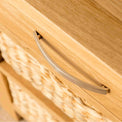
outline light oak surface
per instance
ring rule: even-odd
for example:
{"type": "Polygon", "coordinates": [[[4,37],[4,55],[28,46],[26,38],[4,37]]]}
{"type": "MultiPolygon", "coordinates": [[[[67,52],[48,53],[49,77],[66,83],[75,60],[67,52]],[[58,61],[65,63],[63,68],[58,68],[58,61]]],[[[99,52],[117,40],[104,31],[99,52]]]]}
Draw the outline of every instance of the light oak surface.
{"type": "MultiPolygon", "coordinates": [[[[92,54],[96,56],[122,76],[122,67],[119,65],[122,65],[122,60],[121,62],[122,56],[122,42],[121,44],[122,38],[122,22],[115,17],[113,13],[109,14],[105,9],[101,7],[102,2],[99,4],[95,4],[97,3],[93,0],[60,0],[62,1],[56,0],[25,0],[33,6],[40,12],[54,23],[71,37],[77,41],[74,43],[78,43],[87,49],[92,52],[92,54]]],[[[113,0],[113,2],[115,1],[118,10],[121,16],[119,17],[121,20],[122,16],[122,1],[118,0],[120,1],[113,0]]],[[[109,6],[105,7],[109,10],[109,6]]],[[[79,53],[81,52],[76,52],[79,53]]]]}
{"type": "Polygon", "coordinates": [[[117,17],[117,19],[121,20],[122,22],[122,0],[93,0],[97,2],[95,3],[97,3],[103,7],[103,9],[107,10],[109,12],[109,16],[111,13],[112,16],[117,17]]]}
{"type": "Polygon", "coordinates": [[[36,7],[34,8],[24,1],[16,0],[3,0],[4,2],[0,6],[0,15],[2,19],[0,20],[1,26],[1,30],[7,34],[18,44],[25,50],[35,57],[39,62],[44,64],[60,78],[64,83],[67,86],[77,95],[81,97],[84,101],[88,101],[88,103],[96,108],[100,111],[107,117],[115,121],[120,121],[122,116],[121,93],[121,56],[121,42],[122,38],[121,25],[121,21],[108,12],[102,8],[97,4],[93,2],[85,1],[72,1],[71,3],[63,0],[58,3],[54,0],[50,3],[52,1],[38,1],[33,2],[32,0],[27,1],[36,7]],[[80,79],[95,85],[94,81],[98,81],[111,89],[111,93],[106,95],[102,95],[94,93],[81,89],[63,78],[52,69],[47,62],[43,59],[41,54],[34,41],[32,33],[34,29],[37,29],[43,36],[46,39],[60,52],[64,54],[62,55],[57,53],[53,50],[47,44],[43,43],[46,50],[56,63],[61,67],[71,74],[76,76],[80,79]],[[76,4],[77,8],[73,7],[73,4],[76,4]],[[65,12],[62,11],[65,9],[65,12]],[[59,7],[60,9],[56,8],[59,7]],[[36,11],[39,10],[40,12],[36,11]]]}
{"type": "MultiPolygon", "coordinates": [[[[112,82],[115,82],[115,80],[119,86],[118,81],[120,84],[121,78],[121,74],[118,73],[107,65],[106,66],[105,62],[101,62],[101,60],[99,60],[99,58],[92,54],[91,53],[91,52],[77,43],[74,43],[75,40],[72,37],[72,39],[68,36],[66,35],[68,34],[63,32],[65,31],[61,31],[61,29],[52,23],[49,19],[45,18],[45,16],[40,13],[35,9],[33,8],[24,1],[23,2],[18,0],[16,1],[10,1],[12,0],[8,1],[17,8],[27,16],[39,26],[40,27],[35,27],[35,29],[39,30],[44,37],[45,38],[51,42],[54,40],[58,41],[59,42],[68,49],[72,52],[74,52],[76,57],[78,57],[85,62],[87,66],[91,67],[96,72],[100,73],[101,75],[105,77],[112,82]],[[20,8],[24,7],[23,8],[23,9],[20,8]],[[39,29],[40,28],[42,29],[39,29]]],[[[120,63],[117,64],[120,69],[121,67],[121,56],[119,57],[120,63]]],[[[102,46],[97,44],[92,45],[94,46],[96,45],[99,49],[104,46],[102,46]]],[[[110,54],[108,56],[106,52],[107,58],[110,55],[113,55],[113,53],[108,53],[110,54]]],[[[112,63],[114,62],[112,60],[108,60],[112,63]]],[[[87,69],[84,69],[85,72],[87,72],[87,69]]],[[[121,53],[121,47],[119,52],[121,53]]],[[[101,54],[103,51],[105,50],[101,50],[101,54]]],[[[82,62],[80,66],[84,66],[82,64],[82,62]]],[[[121,40],[119,42],[121,45],[121,40]]],[[[118,46],[117,49],[119,49],[118,46]]],[[[115,55],[114,57],[116,57],[115,55]]],[[[33,29],[34,31],[34,28],[33,29]]],[[[93,74],[94,76],[94,73],[93,74]]]]}

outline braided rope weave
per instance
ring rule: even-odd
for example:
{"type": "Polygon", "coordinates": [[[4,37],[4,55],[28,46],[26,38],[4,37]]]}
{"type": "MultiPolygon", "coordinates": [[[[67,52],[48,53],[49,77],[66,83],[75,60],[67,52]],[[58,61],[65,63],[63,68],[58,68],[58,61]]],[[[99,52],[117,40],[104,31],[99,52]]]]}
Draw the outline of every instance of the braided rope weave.
{"type": "Polygon", "coordinates": [[[16,72],[20,75],[27,79],[35,88],[39,90],[48,98],[52,101],[53,101],[55,105],[61,109],[61,110],[75,121],[79,122],[83,121],[84,122],[97,122],[95,121],[103,122],[107,122],[111,121],[101,115],[103,114],[101,114],[97,112],[93,109],[84,104],[80,98],[76,96],[64,86],[64,84],[59,80],[57,78],[53,73],[48,70],[48,68],[42,65],[34,58],[20,47],[13,42],[12,41],[10,38],[3,33],[1,33],[0,38],[0,49],[2,53],[2,55],[6,62],[11,65],[16,72]]]}

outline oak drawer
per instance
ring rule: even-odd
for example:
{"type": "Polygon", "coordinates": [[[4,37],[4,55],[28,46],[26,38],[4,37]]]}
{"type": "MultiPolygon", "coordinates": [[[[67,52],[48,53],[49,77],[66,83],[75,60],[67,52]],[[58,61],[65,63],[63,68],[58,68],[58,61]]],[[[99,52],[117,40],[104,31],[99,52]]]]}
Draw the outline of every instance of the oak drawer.
{"type": "MultiPolygon", "coordinates": [[[[28,80],[28,83],[32,84],[34,88],[38,90],[45,96],[50,100],[68,116],[73,119],[73,120],[78,122],[83,121],[109,121],[91,107],[87,105],[84,105],[84,102],[80,98],[76,96],[68,89],[65,86],[48,68],[41,64],[29,54],[23,50],[20,46],[15,44],[8,36],[1,32],[0,47],[4,60],[16,71],[16,73],[28,80]]],[[[15,100],[15,104],[16,108],[21,110],[19,111],[23,112],[27,117],[28,111],[33,111],[30,116],[27,120],[35,121],[32,119],[37,118],[37,122],[38,121],[40,121],[38,119],[42,119],[39,117],[43,117],[44,116],[40,114],[38,116],[37,108],[39,108],[39,105],[37,104],[38,107],[34,109],[32,106],[33,106],[34,100],[33,102],[33,97],[31,97],[26,93],[25,93],[21,87],[22,86],[17,85],[13,82],[10,81],[8,76],[9,85],[10,83],[10,88],[12,92],[13,98],[15,100]],[[21,102],[23,101],[27,102],[25,103],[21,102]],[[21,108],[17,108],[18,105],[21,108]],[[30,104],[30,106],[26,105],[30,104]]],[[[48,117],[48,112],[45,119],[51,120],[51,117],[48,117]]],[[[2,63],[4,66],[8,64],[2,63]]],[[[42,114],[44,110],[42,107],[42,114]]],[[[5,66],[7,67],[3,70],[10,66],[5,66]]]]}
{"type": "MultiPolygon", "coordinates": [[[[51,35],[54,31],[52,27],[51,23],[46,23],[47,21],[43,19],[37,18],[36,20],[30,19],[31,15],[29,11],[24,10],[24,11],[19,9],[21,8],[17,8],[10,2],[6,2],[6,4],[3,3],[1,6],[5,9],[3,13],[5,14],[1,13],[2,19],[0,20],[2,25],[1,30],[11,37],[12,41],[13,41],[21,47],[27,52],[35,58],[41,64],[42,64],[55,74],[56,77],[62,81],[66,88],[67,88],[73,92],[73,94],[79,97],[85,102],[91,106],[94,106],[97,111],[99,111],[109,118],[115,119],[116,120],[117,118],[121,119],[121,106],[121,99],[118,95],[120,90],[120,82],[121,78],[116,75],[115,76],[107,70],[103,70],[107,73],[110,73],[111,78],[107,76],[107,77],[100,73],[100,70],[99,71],[95,69],[96,67],[93,68],[90,64],[91,62],[88,65],[85,61],[84,58],[80,57],[74,52],[72,47],[66,47],[65,42],[64,45],[59,41],[56,40],[54,35],[58,35],[58,33],[53,33],[53,35],[51,35]],[[97,81],[107,87],[110,88],[111,92],[106,95],[97,94],[87,90],[83,89],[80,88],[64,78],[53,69],[45,60],[39,50],[34,40],[34,38],[32,34],[34,30],[36,30],[48,41],[58,50],[57,53],[48,45],[46,43],[42,42],[47,52],[57,64],[71,74],[80,79],[89,83],[98,86],[93,82],[97,81]],[[5,6],[7,6],[14,12],[9,12],[5,6]],[[63,53],[63,54],[63,57],[59,53],[59,52],[63,53]],[[9,24],[6,20],[9,19],[9,24]],[[74,63],[75,61],[75,65],[71,65],[74,63]],[[41,27],[40,24],[44,26],[41,27]],[[77,66],[77,68],[75,67],[73,66],[77,66]],[[27,11],[24,13],[22,12],[27,11]],[[67,54],[69,55],[65,55],[64,54],[67,54]],[[51,31],[52,28],[52,33],[51,31]]],[[[38,15],[36,11],[27,4],[27,6],[25,1],[25,3],[24,4],[20,4],[21,7],[21,5],[25,5],[33,12],[35,12],[34,16],[38,15]]],[[[84,56],[86,54],[85,51],[83,57],[88,57],[90,60],[90,56],[84,56]]],[[[96,68],[101,69],[102,65],[100,66],[100,68],[98,64],[96,68]]],[[[18,7],[20,2],[15,2],[18,7]]],[[[94,60],[94,62],[99,63],[94,60]]],[[[64,38],[63,41],[61,42],[64,42],[64,38]]]]}

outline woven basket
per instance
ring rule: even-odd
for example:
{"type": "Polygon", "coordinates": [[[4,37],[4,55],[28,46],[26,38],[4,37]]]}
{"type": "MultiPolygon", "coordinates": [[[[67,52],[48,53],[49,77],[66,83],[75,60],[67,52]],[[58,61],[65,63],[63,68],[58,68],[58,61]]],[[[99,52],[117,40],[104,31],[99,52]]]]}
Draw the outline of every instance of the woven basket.
{"type": "Polygon", "coordinates": [[[50,113],[36,102],[33,97],[30,96],[30,95],[23,91],[23,89],[19,86],[13,82],[12,81],[9,77],[8,80],[10,88],[13,98],[14,104],[18,110],[19,109],[26,117],[27,121],[34,122],[59,122],[55,119],[54,118],[50,113]]]}
{"type": "Polygon", "coordinates": [[[2,55],[6,62],[11,65],[16,72],[17,73],[22,76],[30,82],[35,88],[39,90],[49,99],[54,102],[55,105],[60,108],[63,112],[76,121],[80,122],[83,121],[93,121],[106,122],[111,121],[106,118],[101,115],[103,114],[98,113],[96,110],[89,106],[83,103],[83,101],[78,97],[74,95],[71,91],[67,89],[64,85],[53,73],[48,70],[48,68],[40,64],[36,59],[26,52],[20,47],[13,42],[8,36],[3,33],[1,33],[0,38],[0,49],[2,53],[2,55]]]}

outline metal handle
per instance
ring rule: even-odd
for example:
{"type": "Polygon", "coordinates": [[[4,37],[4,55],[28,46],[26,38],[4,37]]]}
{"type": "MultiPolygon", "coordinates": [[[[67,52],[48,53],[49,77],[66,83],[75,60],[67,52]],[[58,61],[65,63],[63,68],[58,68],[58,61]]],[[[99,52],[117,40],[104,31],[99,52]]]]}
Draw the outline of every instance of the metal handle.
{"type": "Polygon", "coordinates": [[[73,83],[77,85],[82,88],[95,92],[102,94],[106,94],[111,91],[109,90],[111,89],[107,88],[95,86],[92,85],[83,81],[82,81],[75,77],[69,74],[57,65],[57,64],[53,62],[51,58],[47,55],[44,49],[39,40],[41,39],[46,40],[36,31],[33,32],[34,38],[42,54],[51,66],[59,73],[67,79],[73,83]],[[40,35],[40,39],[39,37],[40,35]]]}

